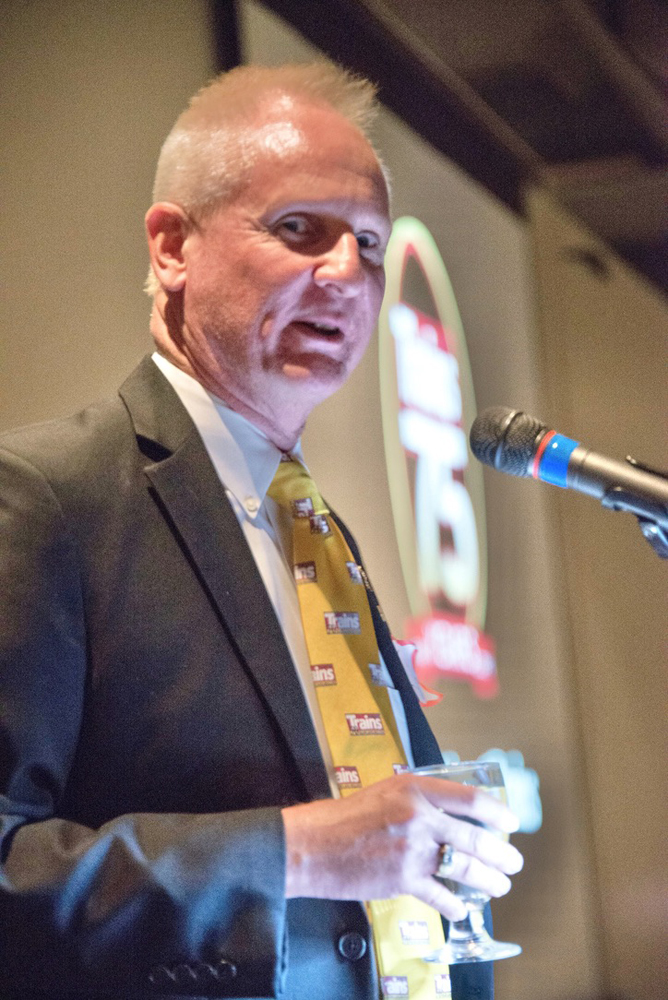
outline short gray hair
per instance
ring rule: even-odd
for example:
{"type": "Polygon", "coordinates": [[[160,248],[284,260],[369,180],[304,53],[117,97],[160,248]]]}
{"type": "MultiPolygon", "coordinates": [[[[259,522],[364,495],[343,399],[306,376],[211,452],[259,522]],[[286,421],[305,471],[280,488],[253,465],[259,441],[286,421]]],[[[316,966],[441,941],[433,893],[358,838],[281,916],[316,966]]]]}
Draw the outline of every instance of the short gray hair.
{"type": "Polygon", "coordinates": [[[285,94],[311,102],[329,105],[365,133],[376,114],[376,87],[369,81],[355,75],[331,62],[323,61],[309,64],[288,64],[280,67],[242,66],[220,75],[192,97],[188,108],[180,115],[162,147],[158,162],[153,194],[153,201],[170,200],[195,213],[223,199],[238,182],[243,163],[231,162],[237,129],[243,121],[252,118],[263,98],[285,94]]]}
{"type": "MultiPolygon", "coordinates": [[[[159,156],[153,191],[153,203],[167,201],[177,203],[195,220],[201,219],[232,195],[244,177],[248,164],[243,141],[243,127],[252,121],[263,104],[276,97],[287,96],[332,108],[359,129],[366,138],[377,113],[376,85],[327,60],[302,64],[287,64],[277,67],[241,66],[221,74],[200,90],[191,100],[188,108],[180,115],[164,143],[159,156]]],[[[151,268],[145,287],[148,295],[154,295],[159,286],[151,268]]]]}
{"type": "MultiPolygon", "coordinates": [[[[375,84],[326,59],[311,63],[289,63],[282,66],[239,66],[218,76],[195,94],[186,110],[178,117],[160,152],[153,188],[153,204],[159,201],[175,202],[194,219],[200,220],[233,194],[246,173],[249,161],[245,153],[242,130],[271,99],[285,95],[332,108],[358,128],[366,138],[378,111],[375,84]]],[[[151,267],[145,286],[147,294],[154,295],[160,287],[151,267]]],[[[388,180],[383,163],[380,167],[388,180]]]]}

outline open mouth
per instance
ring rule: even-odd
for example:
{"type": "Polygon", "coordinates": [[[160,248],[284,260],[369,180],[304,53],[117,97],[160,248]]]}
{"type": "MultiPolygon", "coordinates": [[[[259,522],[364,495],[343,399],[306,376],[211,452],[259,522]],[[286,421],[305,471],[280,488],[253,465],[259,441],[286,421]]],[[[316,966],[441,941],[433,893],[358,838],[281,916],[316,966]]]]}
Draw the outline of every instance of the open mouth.
{"type": "Polygon", "coordinates": [[[307,321],[297,321],[295,325],[301,328],[310,335],[315,335],[329,339],[336,339],[342,337],[342,330],[337,326],[323,323],[307,321]]]}

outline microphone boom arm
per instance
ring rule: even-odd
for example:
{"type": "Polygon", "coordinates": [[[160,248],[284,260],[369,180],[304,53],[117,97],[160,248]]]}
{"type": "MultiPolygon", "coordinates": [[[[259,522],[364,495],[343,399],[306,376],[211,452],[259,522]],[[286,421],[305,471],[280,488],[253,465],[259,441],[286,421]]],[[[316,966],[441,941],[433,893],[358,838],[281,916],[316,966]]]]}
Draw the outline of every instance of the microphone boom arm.
{"type": "MultiPolygon", "coordinates": [[[[668,558],[668,516],[665,506],[653,497],[641,496],[634,490],[630,490],[622,485],[607,488],[600,499],[601,505],[608,509],[632,513],[636,516],[643,536],[660,558],[668,558]]],[[[637,475],[644,473],[663,479],[668,487],[668,477],[666,473],[651,469],[647,466],[642,465],[629,455],[625,460],[637,475]]]]}
{"type": "Polygon", "coordinates": [[[570,488],[596,498],[605,509],[631,513],[637,518],[644,537],[661,558],[668,558],[668,473],[653,469],[628,456],[625,462],[615,461],[584,447],[577,441],[557,433],[524,412],[504,407],[493,407],[478,415],[470,431],[471,450],[478,460],[500,471],[522,477],[531,477],[564,488],[570,488]]]}

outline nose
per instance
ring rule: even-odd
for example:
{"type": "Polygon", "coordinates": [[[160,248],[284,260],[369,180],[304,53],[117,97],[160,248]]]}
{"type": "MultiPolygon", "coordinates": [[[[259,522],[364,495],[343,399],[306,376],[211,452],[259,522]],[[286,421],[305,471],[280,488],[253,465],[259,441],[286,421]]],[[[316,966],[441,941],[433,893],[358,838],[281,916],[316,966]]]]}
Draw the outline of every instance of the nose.
{"type": "Polygon", "coordinates": [[[345,232],[340,234],[334,243],[324,252],[320,256],[313,270],[314,282],[320,286],[333,286],[341,295],[350,296],[355,295],[361,286],[364,276],[358,242],[353,232],[345,232]]]}

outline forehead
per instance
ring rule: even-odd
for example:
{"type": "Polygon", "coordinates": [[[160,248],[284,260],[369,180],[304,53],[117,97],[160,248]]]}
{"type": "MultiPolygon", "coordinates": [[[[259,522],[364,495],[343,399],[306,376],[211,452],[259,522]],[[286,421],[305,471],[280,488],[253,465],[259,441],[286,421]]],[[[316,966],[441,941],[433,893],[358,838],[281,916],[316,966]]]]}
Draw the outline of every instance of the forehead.
{"type": "Polygon", "coordinates": [[[389,223],[389,207],[387,186],[375,152],[358,128],[329,106],[302,103],[293,98],[283,97],[258,110],[254,118],[241,128],[239,135],[247,180],[243,187],[242,200],[246,202],[299,202],[308,205],[326,202],[375,216],[389,223]]]}

